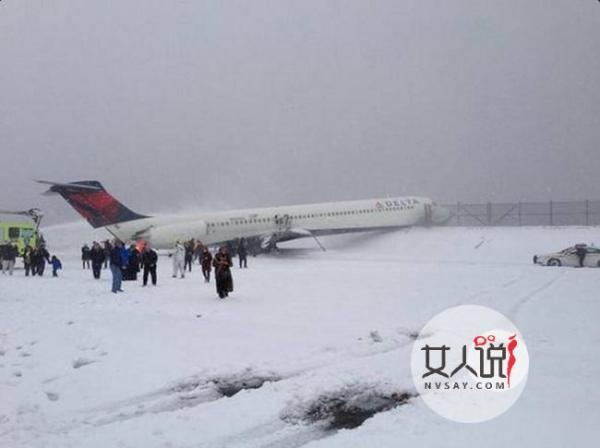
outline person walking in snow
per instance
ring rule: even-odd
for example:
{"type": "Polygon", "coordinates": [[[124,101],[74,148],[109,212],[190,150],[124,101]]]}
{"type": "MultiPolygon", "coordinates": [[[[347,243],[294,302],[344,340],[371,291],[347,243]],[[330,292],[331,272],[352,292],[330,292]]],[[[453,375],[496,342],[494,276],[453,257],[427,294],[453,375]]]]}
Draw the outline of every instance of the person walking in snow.
{"type": "Polygon", "coordinates": [[[128,255],[128,261],[127,266],[124,272],[124,280],[130,280],[134,281],[137,280],[137,275],[140,270],[140,253],[135,245],[136,244],[131,244],[127,251],[128,255]]]}
{"type": "Polygon", "coordinates": [[[184,271],[187,269],[190,273],[192,270],[192,265],[194,254],[194,241],[193,240],[189,241],[185,244],[185,252],[184,271]]]}
{"type": "Polygon", "coordinates": [[[232,262],[231,257],[225,247],[220,247],[219,250],[213,259],[213,265],[215,268],[215,272],[216,288],[218,296],[222,299],[228,296],[229,292],[233,292],[233,281],[231,273],[232,262]]]}
{"type": "Polygon", "coordinates": [[[86,242],[82,248],[81,249],[81,255],[82,265],[83,269],[89,269],[90,267],[90,249],[86,242]]]}
{"type": "Polygon", "coordinates": [[[27,245],[24,249],[23,254],[23,260],[25,272],[25,276],[29,276],[30,272],[31,270],[32,272],[31,256],[32,252],[32,247],[27,245]]]}
{"type": "Polygon", "coordinates": [[[212,268],[212,262],[213,258],[208,248],[209,247],[204,246],[203,250],[200,256],[202,271],[206,283],[210,282],[210,276],[212,268]]]}
{"type": "Polygon", "coordinates": [[[114,293],[123,292],[122,287],[122,275],[124,264],[123,265],[124,258],[122,253],[123,249],[123,246],[120,240],[115,239],[112,245],[109,244],[110,250],[110,268],[112,276],[112,287],[111,291],[114,293]]]}
{"type": "Polygon", "coordinates": [[[4,241],[0,241],[0,269],[4,275],[4,261],[5,257],[7,254],[7,249],[8,249],[7,245],[4,241]]]}
{"type": "Polygon", "coordinates": [[[142,252],[141,261],[143,269],[143,286],[147,285],[148,278],[149,274],[153,285],[156,286],[157,282],[156,268],[157,266],[158,256],[156,252],[151,247],[149,243],[146,243],[142,252]]]}
{"type": "Polygon", "coordinates": [[[203,251],[205,247],[202,243],[201,241],[197,241],[194,250],[194,259],[197,259],[199,264],[202,265],[202,261],[203,251]]]}
{"type": "Polygon", "coordinates": [[[182,279],[185,277],[185,271],[184,267],[185,261],[185,248],[182,243],[178,240],[175,245],[174,249],[174,253],[172,254],[173,260],[173,278],[176,278],[179,274],[182,279]]]}
{"type": "Polygon", "coordinates": [[[62,269],[62,264],[60,260],[54,255],[53,255],[50,262],[52,266],[52,273],[53,277],[58,277],[58,270],[62,269]]]}
{"type": "Polygon", "coordinates": [[[9,273],[12,277],[17,256],[19,252],[16,244],[7,243],[4,247],[2,258],[3,259],[2,264],[2,273],[4,274],[9,273]]]}
{"type": "Polygon", "coordinates": [[[43,244],[33,251],[32,256],[32,265],[35,269],[35,273],[32,272],[32,276],[33,275],[43,276],[45,269],[46,262],[50,263],[50,254],[46,249],[44,244],[43,244]]]}
{"type": "Polygon", "coordinates": [[[100,279],[101,272],[103,263],[105,262],[105,253],[103,249],[98,242],[94,241],[91,248],[90,253],[90,257],[93,274],[94,279],[100,279]]]}
{"type": "Polygon", "coordinates": [[[579,262],[579,267],[584,267],[584,261],[586,256],[587,250],[587,245],[585,244],[576,244],[575,246],[576,252],[579,262]]]}
{"type": "Polygon", "coordinates": [[[247,268],[247,248],[246,243],[244,238],[241,238],[238,245],[238,251],[239,265],[240,269],[245,268],[247,268]]]}

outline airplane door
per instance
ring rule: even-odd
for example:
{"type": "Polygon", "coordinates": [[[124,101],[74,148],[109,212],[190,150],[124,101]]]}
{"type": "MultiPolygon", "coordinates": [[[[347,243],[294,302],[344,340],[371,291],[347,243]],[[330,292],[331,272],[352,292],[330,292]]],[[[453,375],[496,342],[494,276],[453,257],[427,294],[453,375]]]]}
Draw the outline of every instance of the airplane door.
{"type": "Polygon", "coordinates": [[[277,215],[274,216],[274,220],[278,232],[283,232],[288,231],[291,227],[291,220],[290,215],[286,214],[281,216],[277,215]]]}

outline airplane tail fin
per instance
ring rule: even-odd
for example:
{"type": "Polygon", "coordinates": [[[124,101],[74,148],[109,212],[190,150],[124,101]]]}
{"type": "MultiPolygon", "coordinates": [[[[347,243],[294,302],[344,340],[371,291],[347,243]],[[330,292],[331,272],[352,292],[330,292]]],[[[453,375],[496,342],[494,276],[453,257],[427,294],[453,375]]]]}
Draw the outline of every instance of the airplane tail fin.
{"type": "Polygon", "coordinates": [[[95,228],[145,218],[146,216],[135,213],[121,203],[106,191],[100,182],[91,180],[66,183],[59,183],[37,180],[38,183],[50,185],[49,189],[43,194],[59,194],[82,216],[95,228]]]}

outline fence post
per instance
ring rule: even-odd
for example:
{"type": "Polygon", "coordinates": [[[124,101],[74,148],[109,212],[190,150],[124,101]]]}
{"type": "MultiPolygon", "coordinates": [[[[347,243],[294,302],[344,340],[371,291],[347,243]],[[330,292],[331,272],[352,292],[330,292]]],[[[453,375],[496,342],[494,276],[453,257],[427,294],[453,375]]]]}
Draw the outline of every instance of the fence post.
{"type": "Polygon", "coordinates": [[[553,201],[550,201],[549,204],[549,214],[550,226],[552,226],[554,225],[553,214],[553,201]]]}
{"type": "Polygon", "coordinates": [[[588,226],[589,224],[589,200],[586,200],[585,203],[585,225],[588,226]]]}
{"type": "Polygon", "coordinates": [[[519,226],[522,226],[522,204],[520,200],[518,203],[518,220],[519,226]]]}
{"type": "Polygon", "coordinates": [[[460,225],[460,202],[457,202],[456,209],[456,213],[457,225],[460,225]]]}
{"type": "Polygon", "coordinates": [[[488,202],[486,211],[487,213],[487,219],[488,225],[490,225],[491,227],[492,221],[492,206],[491,202],[488,202]]]}

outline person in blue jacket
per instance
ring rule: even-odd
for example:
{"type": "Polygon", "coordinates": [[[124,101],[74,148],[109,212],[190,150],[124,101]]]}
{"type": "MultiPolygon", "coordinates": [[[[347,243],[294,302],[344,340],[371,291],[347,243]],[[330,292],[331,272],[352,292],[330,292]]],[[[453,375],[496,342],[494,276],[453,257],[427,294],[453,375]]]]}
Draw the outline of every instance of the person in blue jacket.
{"type": "Polygon", "coordinates": [[[60,260],[54,255],[51,257],[52,273],[53,277],[58,277],[58,270],[62,269],[62,264],[60,260]]]}

